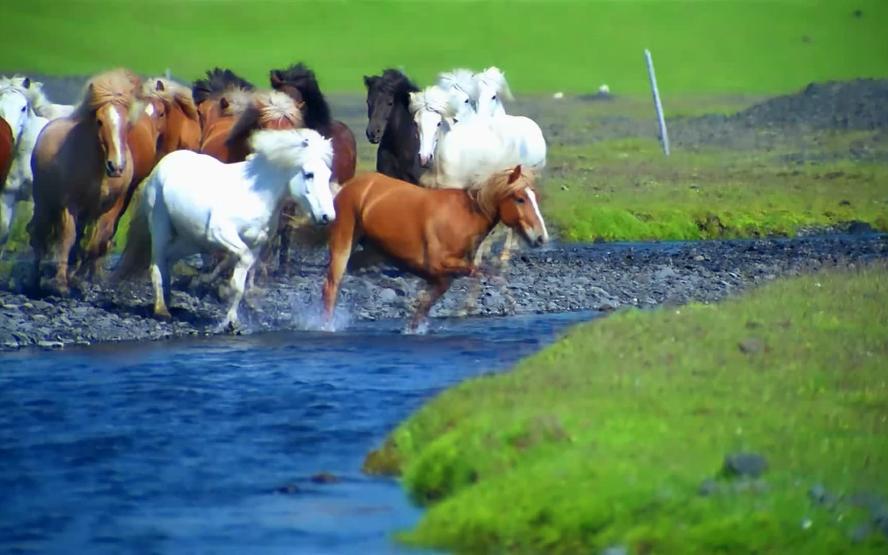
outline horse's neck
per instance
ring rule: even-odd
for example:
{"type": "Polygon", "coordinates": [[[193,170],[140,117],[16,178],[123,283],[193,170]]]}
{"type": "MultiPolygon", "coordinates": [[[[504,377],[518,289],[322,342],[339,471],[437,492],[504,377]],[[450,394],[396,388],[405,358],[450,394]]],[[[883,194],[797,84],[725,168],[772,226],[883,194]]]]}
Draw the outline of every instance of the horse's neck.
{"type": "MultiPolygon", "coordinates": [[[[413,120],[406,105],[399,102],[394,105],[390,114],[383,137],[386,142],[397,148],[403,145],[410,146],[415,143],[418,146],[418,141],[415,136],[413,120]]],[[[407,152],[408,149],[397,149],[398,152],[407,155],[416,156],[415,152],[407,152]]]]}
{"type": "Polygon", "coordinates": [[[471,246],[470,250],[473,257],[475,251],[480,244],[499,222],[499,217],[498,212],[492,219],[484,214],[479,208],[468,192],[464,191],[459,191],[464,197],[463,205],[465,209],[465,221],[461,223],[460,227],[466,234],[467,240],[471,246]]]}
{"type": "Polygon", "coordinates": [[[34,115],[29,119],[27,124],[23,128],[22,133],[17,142],[18,146],[17,151],[20,155],[27,155],[29,159],[40,133],[50,120],[40,116],[34,115]]]}
{"type": "Polygon", "coordinates": [[[252,183],[251,190],[259,197],[273,210],[280,206],[285,199],[290,179],[294,173],[292,169],[286,170],[271,164],[260,155],[256,155],[245,162],[246,166],[246,174],[251,177],[252,183]]]}

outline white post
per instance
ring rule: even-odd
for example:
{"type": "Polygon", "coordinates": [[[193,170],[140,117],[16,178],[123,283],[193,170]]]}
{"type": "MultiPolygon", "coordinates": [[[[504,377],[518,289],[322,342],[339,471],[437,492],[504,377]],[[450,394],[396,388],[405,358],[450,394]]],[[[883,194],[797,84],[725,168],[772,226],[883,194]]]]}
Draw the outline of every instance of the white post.
{"type": "Polygon", "coordinates": [[[644,53],[648,73],[652,91],[655,108],[658,120],[660,139],[665,156],[669,156],[670,152],[668,136],[662,105],[658,89],[652,57],[649,50],[645,48],[644,53]]]}
{"type": "Polygon", "coordinates": [[[171,80],[172,79],[171,74],[171,70],[170,68],[166,68],[165,73],[165,77],[167,80],[171,80]]]}

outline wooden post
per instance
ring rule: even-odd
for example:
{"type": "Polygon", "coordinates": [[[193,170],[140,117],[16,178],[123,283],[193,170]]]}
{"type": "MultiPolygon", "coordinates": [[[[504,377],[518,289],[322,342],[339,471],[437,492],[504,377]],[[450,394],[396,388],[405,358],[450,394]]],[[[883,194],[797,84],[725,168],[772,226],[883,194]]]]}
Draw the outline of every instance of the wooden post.
{"type": "Polygon", "coordinates": [[[644,53],[647,69],[652,91],[655,109],[657,115],[658,121],[660,139],[665,156],[669,156],[670,150],[667,130],[661,101],[658,89],[653,62],[651,54],[649,50],[645,48],[644,53]]]}

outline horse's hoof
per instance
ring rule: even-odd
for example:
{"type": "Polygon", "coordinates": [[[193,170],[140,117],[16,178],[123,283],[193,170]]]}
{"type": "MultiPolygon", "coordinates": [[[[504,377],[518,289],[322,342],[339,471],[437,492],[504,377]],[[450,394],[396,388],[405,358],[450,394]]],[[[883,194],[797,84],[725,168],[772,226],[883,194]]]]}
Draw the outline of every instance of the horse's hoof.
{"type": "Polygon", "coordinates": [[[171,314],[168,309],[154,309],[154,317],[161,320],[168,321],[172,319],[171,314]]]}

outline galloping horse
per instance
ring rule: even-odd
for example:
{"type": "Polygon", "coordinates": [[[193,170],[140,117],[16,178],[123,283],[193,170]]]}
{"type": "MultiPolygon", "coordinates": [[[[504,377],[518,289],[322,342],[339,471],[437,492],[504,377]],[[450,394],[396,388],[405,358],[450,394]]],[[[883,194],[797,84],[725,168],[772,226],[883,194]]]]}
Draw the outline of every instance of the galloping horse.
{"type": "Polygon", "coordinates": [[[339,288],[353,245],[362,238],[369,240],[379,249],[412,272],[424,278],[431,285],[425,298],[420,301],[408,329],[415,330],[426,317],[435,301],[447,291],[454,277],[476,275],[480,272],[471,260],[479,244],[499,222],[516,230],[530,244],[538,246],[548,241],[548,234],[536,200],[532,175],[524,173],[518,165],[514,169],[496,173],[476,191],[427,189],[376,173],[358,176],[346,185],[335,199],[337,217],[330,234],[330,260],[323,292],[325,310],[328,326],[331,320],[339,288]]]}
{"type": "Polygon", "coordinates": [[[238,306],[244,293],[245,280],[260,250],[277,227],[276,220],[283,202],[287,197],[296,199],[317,223],[327,223],[336,218],[330,186],[331,143],[311,129],[284,131],[258,131],[251,136],[251,144],[256,154],[243,163],[224,164],[209,156],[186,151],[176,151],[161,160],[143,187],[121,262],[116,272],[118,278],[130,276],[147,267],[150,259],[150,274],[155,293],[154,314],[169,319],[170,265],[182,256],[222,248],[236,264],[231,279],[233,298],[222,327],[236,327],[238,306]]]}
{"type": "Polygon", "coordinates": [[[368,124],[365,135],[371,144],[378,144],[376,172],[418,185],[421,172],[418,156],[419,146],[418,131],[409,111],[410,93],[420,91],[405,75],[396,69],[386,69],[381,76],[364,76],[364,82],[367,89],[368,124]]]}
{"type": "Polygon", "coordinates": [[[477,112],[478,87],[475,79],[475,75],[470,69],[459,68],[448,72],[439,74],[437,86],[446,91],[451,95],[455,113],[454,119],[457,121],[464,121],[474,116],[477,112]]]}
{"type": "Polygon", "coordinates": [[[157,156],[158,160],[167,154],[176,150],[189,150],[196,151],[200,146],[201,132],[199,115],[190,90],[185,86],[177,82],[160,77],[155,77],[146,80],[142,90],[142,98],[153,106],[151,116],[161,119],[165,119],[163,126],[164,130],[157,146],[157,156]]]}
{"type": "Polygon", "coordinates": [[[55,246],[56,267],[54,289],[61,294],[68,293],[68,265],[72,250],[84,229],[95,221],[95,229],[86,248],[84,260],[94,266],[107,250],[126,200],[133,172],[132,157],[127,144],[127,130],[128,116],[139,85],[138,79],[127,70],[117,69],[95,76],[89,81],[82,101],[71,116],[53,120],[44,128],[34,149],[32,164],[34,171],[34,214],[28,226],[34,251],[34,290],[40,290],[40,265],[47,250],[55,246]]]}
{"type": "Polygon", "coordinates": [[[229,133],[236,122],[236,115],[242,113],[248,105],[250,93],[254,90],[254,86],[227,69],[216,68],[207,71],[207,78],[194,81],[192,88],[192,96],[198,110],[202,132],[199,152],[208,154],[223,162],[236,162],[244,159],[248,153],[245,145],[238,145],[241,150],[237,152],[231,152],[226,144],[229,133]]]}
{"type": "Polygon", "coordinates": [[[16,75],[10,78],[4,77],[0,78],[0,87],[11,85],[18,87],[24,90],[33,109],[37,115],[51,120],[56,118],[69,116],[74,111],[74,106],[54,103],[49,100],[43,91],[43,83],[31,79],[25,76],[16,75]]]}
{"type": "Polygon", "coordinates": [[[299,106],[290,96],[274,90],[254,91],[250,96],[249,100],[240,113],[236,113],[236,120],[231,128],[225,141],[225,145],[231,153],[249,152],[247,141],[252,132],[260,129],[277,130],[299,129],[304,126],[302,113],[299,106]]]}
{"type": "Polygon", "coordinates": [[[352,178],[355,174],[357,150],[355,138],[351,131],[343,122],[332,119],[327,101],[321,92],[314,72],[301,63],[282,70],[271,70],[270,81],[272,88],[290,95],[297,103],[304,102],[305,123],[306,127],[314,129],[332,141],[333,149],[333,174],[332,181],[340,186],[352,178]]]}
{"type": "Polygon", "coordinates": [[[13,153],[6,177],[0,184],[3,199],[0,203],[0,242],[5,242],[10,225],[14,218],[16,203],[30,198],[30,190],[33,179],[31,164],[31,158],[34,146],[41,131],[48,122],[46,118],[38,116],[31,101],[32,96],[29,91],[32,85],[29,78],[0,78],[0,116],[10,127],[13,139],[13,153]]]}

